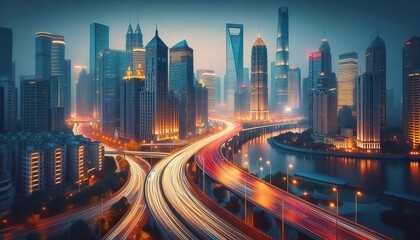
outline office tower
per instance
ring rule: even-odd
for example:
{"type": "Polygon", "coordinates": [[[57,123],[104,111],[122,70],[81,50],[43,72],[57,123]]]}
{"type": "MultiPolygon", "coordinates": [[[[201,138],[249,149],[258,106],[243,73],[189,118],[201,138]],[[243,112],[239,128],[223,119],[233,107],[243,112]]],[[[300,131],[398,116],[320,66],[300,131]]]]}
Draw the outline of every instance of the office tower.
{"type": "Polygon", "coordinates": [[[316,135],[321,135],[323,136],[328,135],[332,135],[337,133],[337,94],[335,89],[328,85],[333,81],[332,77],[327,77],[323,76],[318,79],[317,88],[313,92],[313,133],[316,135]]]}
{"type": "MultiPolygon", "coordinates": [[[[312,97],[310,94],[311,92],[309,85],[310,87],[310,78],[308,77],[302,79],[301,90],[301,94],[300,92],[301,97],[300,112],[303,116],[309,116],[309,112],[311,112],[313,111],[309,109],[309,102],[312,97]]],[[[313,122],[311,121],[313,120],[309,119],[310,122],[313,122]]]]}
{"type": "Polygon", "coordinates": [[[296,67],[291,67],[293,68],[289,68],[288,77],[288,108],[291,110],[299,110],[300,106],[300,102],[301,82],[301,72],[300,68],[296,67]]]}
{"type": "Polygon", "coordinates": [[[126,75],[120,85],[120,95],[121,99],[120,104],[120,137],[127,139],[133,139],[140,142],[140,111],[140,92],[144,90],[145,82],[145,75],[142,66],[139,64],[134,76],[131,70],[128,70],[126,75]]]}
{"type": "Polygon", "coordinates": [[[218,76],[216,76],[215,79],[215,105],[220,105],[222,102],[222,81],[220,77],[218,76]]]}
{"type": "Polygon", "coordinates": [[[72,73],[71,60],[69,59],[65,59],[64,64],[65,65],[64,70],[64,82],[62,82],[61,87],[62,91],[61,100],[62,107],[64,108],[64,115],[65,119],[69,119],[71,117],[71,113],[72,91],[72,85],[71,81],[72,77],[72,73]]]}
{"type": "Polygon", "coordinates": [[[380,104],[381,94],[378,90],[381,86],[382,77],[381,74],[371,73],[365,73],[358,76],[356,86],[357,90],[357,135],[356,139],[358,148],[369,150],[373,150],[380,149],[380,127],[381,123],[380,114],[380,104]]]}
{"type": "Polygon", "coordinates": [[[101,91],[101,102],[99,111],[101,123],[101,131],[106,134],[113,135],[117,127],[119,127],[120,109],[120,84],[126,73],[127,68],[130,66],[131,60],[131,53],[126,51],[120,50],[107,49],[100,52],[100,56],[99,67],[100,71],[99,80],[102,84],[101,91]]]}
{"type": "Polygon", "coordinates": [[[52,36],[50,33],[44,32],[38,32],[36,33],[35,34],[35,77],[38,78],[42,78],[47,79],[51,76],[52,66],[52,36]]]}
{"type": "Polygon", "coordinates": [[[176,98],[168,94],[168,48],[164,42],[159,38],[157,29],[154,38],[146,45],[146,91],[141,92],[140,99],[140,122],[141,120],[140,132],[141,140],[152,141],[161,141],[177,139],[179,134],[178,107],[178,102],[176,98]]]}
{"type": "Polygon", "coordinates": [[[355,111],[355,96],[356,78],[358,74],[359,69],[358,64],[358,56],[356,52],[352,52],[339,55],[338,72],[338,107],[339,109],[344,106],[348,106],[355,111]]]}
{"type": "Polygon", "coordinates": [[[385,44],[383,40],[378,36],[372,41],[370,46],[366,49],[366,73],[373,73],[378,74],[378,78],[380,79],[380,88],[378,88],[380,93],[380,123],[381,129],[386,128],[386,53],[385,44]]]}
{"type": "Polygon", "coordinates": [[[0,48],[0,78],[4,77],[2,76],[7,76],[8,78],[14,82],[13,71],[12,53],[13,47],[13,43],[12,30],[7,28],[1,27],[0,28],[0,37],[1,41],[0,48]]]}
{"type": "Polygon", "coordinates": [[[269,116],[268,107],[268,89],[267,84],[268,78],[267,67],[267,48],[260,35],[258,37],[254,44],[252,48],[251,55],[251,72],[250,95],[250,113],[252,121],[264,121],[268,120],[269,116]]]}
{"type": "Polygon", "coordinates": [[[52,35],[51,56],[51,75],[53,76],[57,76],[61,78],[64,76],[65,69],[65,63],[64,65],[65,57],[65,40],[63,36],[57,35],[52,35]]]}
{"type": "Polygon", "coordinates": [[[313,92],[316,88],[317,82],[317,80],[320,76],[322,70],[321,69],[322,64],[321,57],[321,53],[319,52],[314,52],[309,54],[309,74],[307,84],[306,84],[308,92],[308,109],[307,114],[308,112],[309,127],[313,127],[313,92]]]}
{"type": "Polygon", "coordinates": [[[351,106],[347,105],[343,105],[338,111],[338,128],[340,129],[347,128],[354,129],[355,123],[354,125],[353,114],[352,112],[354,112],[351,106]]]}
{"type": "Polygon", "coordinates": [[[0,78],[0,133],[13,132],[17,130],[17,89],[15,86],[15,82],[7,76],[5,75],[0,78]]]}
{"type": "MultiPolygon", "coordinates": [[[[193,49],[188,46],[188,45],[185,39],[172,47],[169,51],[169,72],[170,70],[169,85],[170,89],[178,100],[179,106],[178,108],[179,112],[179,136],[184,139],[189,136],[195,134],[195,129],[196,125],[195,120],[195,103],[194,78],[193,55],[193,49]]],[[[213,80],[213,86],[214,84],[214,78],[213,80]]],[[[214,104],[214,98],[213,100],[213,106],[214,104]]]]}
{"type": "Polygon", "coordinates": [[[408,133],[408,142],[414,150],[420,145],[420,68],[419,71],[408,74],[407,84],[408,90],[407,94],[409,100],[407,109],[408,127],[407,131],[408,133]]]}
{"type": "Polygon", "coordinates": [[[197,72],[197,80],[198,82],[202,80],[204,83],[207,89],[208,93],[208,101],[209,101],[208,105],[209,115],[212,115],[216,113],[216,107],[215,109],[216,101],[216,89],[215,74],[214,70],[198,69],[197,72]]]}
{"type": "Polygon", "coordinates": [[[78,77],[78,81],[76,87],[76,113],[78,117],[82,116],[87,117],[91,116],[91,112],[88,103],[90,99],[89,82],[90,82],[89,77],[86,71],[86,69],[82,69],[78,77]]]}
{"type": "Polygon", "coordinates": [[[39,79],[25,80],[21,81],[21,85],[20,89],[21,93],[21,109],[21,127],[23,131],[35,132],[42,131],[49,131],[49,119],[50,97],[50,81],[42,78],[39,79]]]}
{"type": "Polygon", "coordinates": [[[90,40],[89,71],[91,79],[90,86],[89,85],[90,91],[90,100],[86,103],[88,103],[89,109],[93,118],[96,119],[100,117],[99,113],[101,105],[101,86],[104,84],[100,82],[100,70],[99,65],[101,58],[100,52],[106,49],[109,49],[109,27],[98,23],[92,23],[90,26],[90,40]]]}
{"type": "Polygon", "coordinates": [[[245,105],[246,111],[249,111],[250,107],[250,69],[248,68],[244,68],[243,73],[243,81],[242,88],[245,88],[245,99],[246,103],[245,105]]]}
{"type": "Polygon", "coordinates": [[[208,125],[208,111],[209,113],[208,106],[209,103],[208,98],[208,90],[203,80],[200,80],[196,86],[195,86],[196,116],[196,126],[199,127],[204,127],[208,125]]]}
{"type": "Polygon", "coordinates": [[[226,91],[226,98],[227,110],[229,114],[234,113],[235,117],[239,117],[245,112],[240,112],[245,110],[245,102],[240,102],[241,97],[246,95],[242,92],[243,76],[243,25],[239,24],[226,24],[226,85],[225,83],[226,91]]]}
{"type": "Polygon", "coordinates": [[[137,68],[140,63],[142,67],[145,68],[146,64],[145,59],[145,55],[146,53],[144,48],[134,48],[132,51],[132,69],[137,69],[137,68]]]}
{"type": "Polygon", "coordinates": [[[402,118],[403,122],[403,135],[405,140],[408,140],[409,130],[409,122],[408,111],[410,104],[410,98],[408,84],[410,79],[409,74],[420,71],[420,37],[414,36],[405,42],[403,49],[403,64],[402,62],[403,67],[402,72],[403,70],[402,85],[402,104],[403,114],[402,118]]]}
{"type": "Polygon", "coordinates": [[[82,70],[85,69],[86,72],[87,68],[86,66],[79,65],[75,65],[72,72],[71,76],[71,111],[72,113],[76,113],[77,97],[77,87],[79,76],[82,70]]]}
{"type": "Polygon", "coordinates": [[[274,87],[273,106],[272,111],[279,113],[284,111],[288,103],[288,85],[287,76],[289,68],[289,30],[288,7],[282,7],[278,9],[278,19],[276,48],[275,79],[272,85],[274,87]]]}
{"type": "Polygon", "coordinates": [[[127,30],[126,37],[126,51],[130,51],[130,52],[137,48],[143,48],[143,36],[140,27],[139,23],[137,23],[135,31],[133,31],[131,24],[132,23],[130,23],[127,30]]]}
{"type": "Polygon", "coordinates": [[[274,99],[275,93],[274,82],[275,84],[276,65],[275,67],[276,62],[271,62],[270,65],[270,76],[269,91],[269,110],[273,113],[274,113],[273,109],[275,108],[274,103],[275,103],[274,99]]]}

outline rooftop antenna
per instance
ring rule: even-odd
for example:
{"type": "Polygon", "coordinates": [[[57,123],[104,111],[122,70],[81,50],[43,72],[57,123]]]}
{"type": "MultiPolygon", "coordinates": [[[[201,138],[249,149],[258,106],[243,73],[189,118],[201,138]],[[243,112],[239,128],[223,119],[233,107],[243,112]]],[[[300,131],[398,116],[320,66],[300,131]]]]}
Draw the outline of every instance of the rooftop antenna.
{"type": "Polygon", "coordinates": [[[258,25],[259,29],[258,38],[261,38],[261,34],[260,23],[258,24],[259,26],[258,25]]]}
{"type": "Polygon", "coordinates": [[[326,31],[324,27],[323,40],[324,41],[326,41],[326,31]]]}
{"type": "Polygon", "coordinates": [[[158,33],[158,30],[157,23],[156,21],[156,27],[155,34],[157,37],[158,33]]]}

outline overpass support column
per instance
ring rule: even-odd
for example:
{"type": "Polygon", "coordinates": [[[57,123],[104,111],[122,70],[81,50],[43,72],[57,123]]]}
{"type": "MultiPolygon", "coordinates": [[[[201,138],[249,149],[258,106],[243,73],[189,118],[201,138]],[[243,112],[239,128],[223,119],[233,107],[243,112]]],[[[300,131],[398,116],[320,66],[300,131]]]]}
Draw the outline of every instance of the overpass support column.
{"type": "Polygon", "coordinates": [[[246,224],[250,226],[254,226],[254,205],[250,202],[246,200],[243,200],[244,210],[244,220],[246,224]]]}

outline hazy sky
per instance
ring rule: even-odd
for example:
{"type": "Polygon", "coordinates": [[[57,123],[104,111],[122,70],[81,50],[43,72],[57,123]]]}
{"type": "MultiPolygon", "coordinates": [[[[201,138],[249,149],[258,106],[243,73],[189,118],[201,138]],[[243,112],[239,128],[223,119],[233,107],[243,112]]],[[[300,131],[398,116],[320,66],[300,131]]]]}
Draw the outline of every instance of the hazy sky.
{"type": "Polygon", "coordinates": [[[250,67],[250,51],[259,31],[268,48],[269,61],[274,61],[275,41],[277,22],[277,8],[284,5],[289,7],[290,65],[301,67],[302,77],[306,77],[308,72],[308,52],[317,51],[322,40],[324,31],[331,47],[333,62],[333,70],[337,72],[337,60],[339,54],[351,51],[357,51],[362,72],[364,68],[364,53],[370,42],[372,36],[376,36],[377,30],[386,43],[388,75],[388,87],[396,89],[396,102],[401,97],[401,61],[404,42],[414,35],[420,35],[420,0],[295,0],[291,1],[241,0],[157,0],[143,1],[123,0],[119,1],[105,0],[75,0],[71,1],[57,0],[0,0],[0,26],[12,28],[14,40],[14,58],[17,68],[17,74],[34,74],[34,32],[45,31],[64,36],[66,41],[66,58],[71,59],[73,65],[79,64],[88,66],[89,36],[89,24],[95,22],[110,26],[110,47],[114,49],[125,49],[125,35],[130,17],[134,25],[138,14],[145,44],[152,38],[157,22],[160,36],[169,48],[184,38],[194,50],[195,69],[203,68],[214,69],[218,75],[223,76],[225,71],[225,23],[244,23],[244,67],[250,67]]]}

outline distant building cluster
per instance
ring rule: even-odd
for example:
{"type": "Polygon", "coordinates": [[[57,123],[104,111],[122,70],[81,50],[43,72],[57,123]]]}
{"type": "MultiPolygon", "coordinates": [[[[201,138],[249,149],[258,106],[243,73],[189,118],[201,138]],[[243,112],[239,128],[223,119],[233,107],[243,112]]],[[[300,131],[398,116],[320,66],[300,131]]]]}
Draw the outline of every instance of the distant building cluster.
{"type": "MultiPolygon", "coordinates": [[[[66,186],[72,186],[81,184],[88,180],[88,173],[93,170],[101,171],[104,157],[104,147],[101,142],[93,141],[80,135],[74,135],[70,132],[61,131],[56,133],[46,132],[33,133],[29,132],[9,133],[0,135],[0,162],[1,166],[0,178],[5,184],[6,188],[0,191],[11,191],[6,194],[12,197],[15,189],[17,194],[24,196],[30,196],[34,191],[44,190],[51,191],[63,189],[66,186]]],[[[4,204],[0,198],[0,205],[4,204]]],[[[2,199],[6,201],[9,199],[2,199]]]]}

